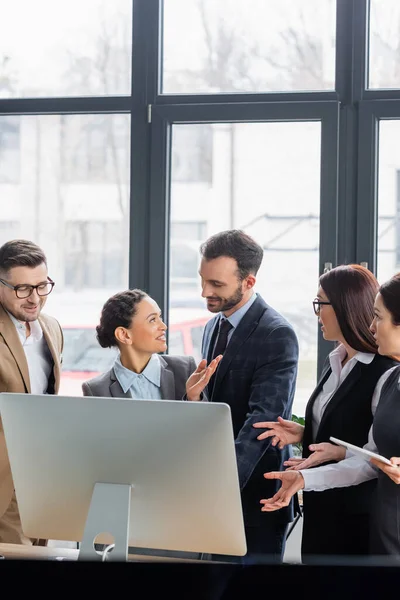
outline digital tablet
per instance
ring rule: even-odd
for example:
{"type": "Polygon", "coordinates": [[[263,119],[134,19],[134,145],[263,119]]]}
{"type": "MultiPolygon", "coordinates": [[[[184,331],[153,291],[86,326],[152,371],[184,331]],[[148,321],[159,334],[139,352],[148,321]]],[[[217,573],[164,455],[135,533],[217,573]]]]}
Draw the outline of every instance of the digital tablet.
{"type": "Polygon", "coordinates": [[[331,436],[330,439],[333,442],[339,445],[343,446],[351,451],[362,456],[366,460],[373,458],[391,466],[394,466],[389,459],[378,454],[352,444],[331,436]]]}

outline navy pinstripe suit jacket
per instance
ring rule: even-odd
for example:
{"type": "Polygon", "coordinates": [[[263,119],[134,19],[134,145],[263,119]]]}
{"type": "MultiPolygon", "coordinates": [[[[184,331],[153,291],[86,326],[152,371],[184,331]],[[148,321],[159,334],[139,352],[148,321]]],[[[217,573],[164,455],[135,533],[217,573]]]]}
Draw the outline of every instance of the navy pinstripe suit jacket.
{"type": "MultiPolygon", "coordinates": [[[[211,401],[227,403],[231,409],[244,517],[246,526],[262,526],[268,518],[286,522],[293,520],[293,503],[288,507],[275,512],[267,513],[261,512],[260,499],[274,496],[280,485],[280,481],[263,479],[264,472],[284,470],[283,463],[291,454],[290,446],[281,450],[271,446],[270,438],[260,441],[256,439],[260,432],[251,425],[258,421],[276,421],[278,416],[291,420],[298,362],[298,341],[293,328],[284,317],[271,307],[259,295],[235,329],[217,370],[211,401]]],[[[203,338],[202,357],[207,358],[208,349],[215,339],[216,333],[216,324],[220,318],[218,314],[206,324],[203,338]]]]}

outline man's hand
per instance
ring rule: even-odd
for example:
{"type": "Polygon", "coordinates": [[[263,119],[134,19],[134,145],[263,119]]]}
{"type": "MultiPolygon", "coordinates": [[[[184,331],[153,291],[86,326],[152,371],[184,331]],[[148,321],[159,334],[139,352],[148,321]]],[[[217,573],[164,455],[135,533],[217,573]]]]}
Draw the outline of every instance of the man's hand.
{"type": "Polygon", "coordinates": [[[287,471],[292,470],[298,470],[305,469],[319,465],[323,463],[333,461],[338,462],[344,459],[346,455],[346,448],[329,443],[310,444],[309,449],[313,451],[311,455],[306,459],[293,457],[283,463],[287,467],[287,471]]]}
{"type": "Polygon", "coordinates": [[[189,401],[199,401],[202,392],[207,385],[223,356],[219,355],[213,359],[208,366],[205,358],[201,360],[197,368],[188,379],[186,383],[186,395],[189,401]]]}
{"type": "Polygon", "coordinates": [[[278,510],[289,505],[291,498],[300,490],[304,488],[304,480],[301,473],[293,471],[286,471],[282,472],[273,472],[265,473],[264,476],[267,479],[280,479],[282,483],[281,487],[273,497],[268,499],[262,499],[260,502],[263,506],[260,511],[266,512],[270,512],[278,510]]]}
{"type": "Polygon", "coordinates": [[[257,437],[258,440],[263,440],[269,437],[272,437],[271,445],[274,446],[278,445],[278,449],[282,449],[287,445],[301,442],[303,438],[304,428],[303,426],[293,421],[283,419],[282,417],[278,417],[278,422],[257,422],[253,424],[253,427],[258,428],[267,428],[269,429],[257,437]]]}
{"type": "Polygon", "coordinates": [[[400,457],[391,457],[390,460],[393,466],[390,466],[376,459],[372,458],[370,462],[377,466],[397,484],[400,484],[400,457]]]}

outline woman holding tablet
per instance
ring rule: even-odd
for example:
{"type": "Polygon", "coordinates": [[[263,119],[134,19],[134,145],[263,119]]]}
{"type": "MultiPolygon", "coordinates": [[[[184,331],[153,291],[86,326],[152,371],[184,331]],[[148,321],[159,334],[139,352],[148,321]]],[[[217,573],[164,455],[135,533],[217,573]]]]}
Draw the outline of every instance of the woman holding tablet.
{"type": "MultiPolygon", "coordinates": [[[[345,457],[346,449],[329,442],[331,435],[361,447],[367,442],[378,395],[390,368],[398,364],[394,359],[378,355],[378,348],[373,335],[369,328],[374,315],[374,300],[379,288],[378,282],[369,270],[359,265],[341,265],[320,276],[318,293],[313,303],[325,339],[337,343],[327,360],[318,383],[307,404],[305,415],[305,427],[280,419],[278,423],[268,422],[256,423],[255,427],[268,428],[258,439],[272,437],[272,444],[281,447],[289,443],[303,442],[303,459],[292,459],[286,463],[290,471],[277,474],[286,476],[286,482],[304,478],[302,552],[303,562],[311,562],[316,555],[366,555],[369,550],[369,526],[372,495],[377,481],[363,481],[358,486],[331,490],[330,470],[345,457]],[[314,467],[322,462],[328,462],[325,478],[321,481],[314,467]],[[314,484],[315,476],[320,483],[318,488],[314,484]]],[[[276,497],[280,492],[274,498],[262,502],[264,512],[281,507],[276,497]]],[[[275,473],[264,476],[274,478],[275,473]]]]}
{"type": "MultiPolygon", "coordinates": [[[[261,501],[264,511],[276,510],[287,505],[294,493],[301,489],[323,490],[329,488],[352,489],[347,486],[358,486],[370,479],[377,478],[377,489],[372,507],[370,555],[400,555],[400,366],[389,370],[379,395],[376,409],[366,449],[390,459],[391,466],[373,457],[370,462],[363,460],[357,453],[334,465],[324,466],[314,469],[313,482],[308,486],[306,470],[297,471],[266,473],[265,478],[282,479],[282,485],[276,496],[261,501]]],[[[380,355],[400,356],[400,272],[381,286],[375,300],[374,313],[371,328],[380,355]]],[[[354,535],[350,528],[349,536],[354,535]]]]}

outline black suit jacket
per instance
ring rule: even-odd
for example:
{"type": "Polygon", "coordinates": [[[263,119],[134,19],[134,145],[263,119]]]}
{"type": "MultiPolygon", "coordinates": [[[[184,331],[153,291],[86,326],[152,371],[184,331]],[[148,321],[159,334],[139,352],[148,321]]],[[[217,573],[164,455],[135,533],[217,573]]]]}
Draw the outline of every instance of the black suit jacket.
{"type": "MultiPolygon", "coordinates": [[[[302,541],[302,555],[316,555],[329,552],[340,555],[357,553],[364,554],[368,552],[368,540],[369,516],[373,502],[376,480],[370,480],[355,486],[329,489],[321,492],[303,492],[304,517],[302,541]],[[353,521],[352,531],[344,534],[342,523],[353,521]],[[360,526],[360,532],[355,527],[360,526]],[[366,540],[361,544],[360,539],[366,540]]],[[[398,363],[390,358],[376,355],[371,363],[367,364],[358,361],[328,402],[315,436],[312,431],[312,415],[314,403],[331,373],[329,359],[327,359],[320,379],[306,407],[304,436],[303,437],[303,457],[310,456],[309,444],[314,443],[329,442],[330,435],[362,447],[368,440],[368,435],[373,419],[371,408],[372,397],[377,383],[383,373],[398,363]]]]}
{"type": "MultiPolygon", "coordinates": [[[[273,513],[261,513],[260,500],[274,495],[280,486],[277,481],[267,480],[262,476],[265,472],[282,470],[284,461],[288,459],[291,453],[290,446],[281,451],[271,445],[271,438],[261,441],[257,440],[260,431],[251,426],[258,421],[276,421],[278,416],[290,420],[294,395],[298,361],[298,340],[292,327],[285,318],[272,308],[258,295],[234,331],[217,370],[212,396],[209,400],[228,404],[231,410],[245,525],[261,526],[269,520],[288,522],[293,519],[293,504],[286,508],[273,513]]],[[[216,328],[220,315],[217,315],[206,324],[203,339],[202,356],[207,359],[208,350],[216,335],[216,328]]]]}

